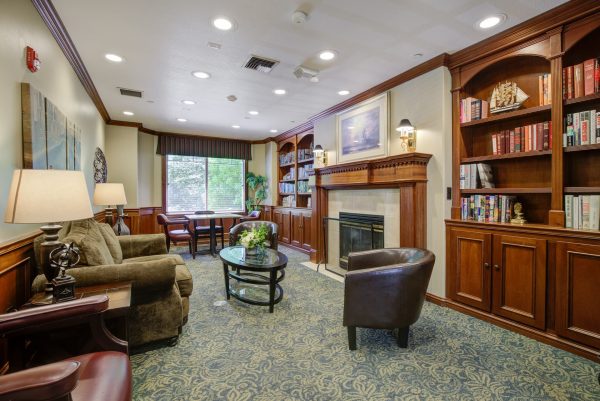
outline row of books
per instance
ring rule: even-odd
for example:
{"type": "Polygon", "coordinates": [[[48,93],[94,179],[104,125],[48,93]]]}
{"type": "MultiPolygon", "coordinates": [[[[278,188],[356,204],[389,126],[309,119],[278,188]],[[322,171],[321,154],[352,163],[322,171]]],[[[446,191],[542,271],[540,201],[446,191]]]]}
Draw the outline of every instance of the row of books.
{"type": "Polygon", "coordinates": [[[295,179],[295,167],[290,167],[289,171],[281,178],[284,180],[291,180],[295,179]]]}
{"type": "Polygon", "coordinates": [[[462,99],[460,105],[460,123],[465,123],[470,121],[483,119],[488,117],[489,110],[489,106],[487,101],[471,97],[467,97],[469,98],[462,99]]]}
{"type": "Polygon", "coordinates": [[[279,183],[279,192],[282,193],[295,193],[295,187],[294,183],[285,183],[281,182],[283,183],[279,183]]]}
{"type": "Polygon", "coordinates": [[[492,133],[491,138],[493,155],[500,155],[510,153],[548,150],[552,148],[552,124],[548,121],[540,123],[533,124],[508,130],[492,133]]]}
{"type": "Polygon", "coordinates": [[[538,77],[539,101],[539,106],[550,105],[551,103],[551,74],[547,73],[548,74],[543,74],[538,77]]]}
{"type": "Polygon", "coordinates": [[[596,93],[600,93],[600,58],[592,58],[581,63],[563,68],[563,99],[571,99],[591,95],[596,93]]]}
{"type": "Polygon", "coordinates": [[[308,193],[312,191],[308,185],[308,181],[299,181],[297,184],[297,192],[300,193],[308,193]]]}
{"type": "Polygon", "coordinates": [[[293,163],[295,159],[295,152],[292,151],[292,152],[280,154],[279,158],[279,162],[281,166],[282,165],[293,163]]]}
{"type": "Polygon", "coordinates": [[[288,195],[290,196],[285,196],[282,198],[282,202],[281,206],[286,207],[295,207],[296,205],[296,200],[295,195],[288,195]]]}
{"type": "Polygon", "coordinates": [[[581,195],[577,196],[573,195],[565,195],[565,224],[566,228],[581,229],[596,230],[600,230],[600,195],[581,195]]]}
{"type": "Polygon", "coordinates": [[[493,180],[492,167],[488,164],[480,163],[472,164],[460,164],[460,189],[494,188],[495,186],[493,180]]]}
{"type": "Polygon", "coordinates": [[[569,146],[593,144],[600,143],[600,112],[594,110],[583,111],[583,112],[567,114],[565,118],[565,131],[563,135],[563,147],[569,146]]]}
{"type": "Polygon", "coordinates": [[[513,206],[516,201],[516,197],[503,195],[471,195],[470,197],[461,197],[461,220],[471,220],[479,222],[506,223],[510,222],[512,215],[512,210],[513,206]]]}
{"type": "Polygon", "coordinates": [[[300,161],[313,158],[313,145],[311,142],[310,147],[311,148],[306,148],[298,149],[298,160],[300,161]]]}
{"type": "Polygon", "coordinates": [[[305,166],[301,167],[298,168],[298,178],[301,179],[308,178],[309,174],[309,173],[313,171],[313,164],[306,164],[305,166]]]}

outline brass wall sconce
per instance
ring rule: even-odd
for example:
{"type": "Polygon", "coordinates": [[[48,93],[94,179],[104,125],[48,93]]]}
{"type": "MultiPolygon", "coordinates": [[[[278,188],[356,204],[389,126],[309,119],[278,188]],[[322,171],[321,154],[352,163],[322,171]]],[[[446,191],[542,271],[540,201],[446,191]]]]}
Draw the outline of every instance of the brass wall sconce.
{"type": "Polygon", "coordinates": [[[402,119],[396,129],[400,133],[401,145],[401,150],[404,152],[416,152],[416,132],[415,128],[408,119],[402,119]]]}
{"type": "Polygon", "coordinates": [[[321,166],[326,166],[327,164],[327,157],[326,153],[321,145],[316,145],[313,150],[313,154],[315,159],[318,161],[321,166]]]}

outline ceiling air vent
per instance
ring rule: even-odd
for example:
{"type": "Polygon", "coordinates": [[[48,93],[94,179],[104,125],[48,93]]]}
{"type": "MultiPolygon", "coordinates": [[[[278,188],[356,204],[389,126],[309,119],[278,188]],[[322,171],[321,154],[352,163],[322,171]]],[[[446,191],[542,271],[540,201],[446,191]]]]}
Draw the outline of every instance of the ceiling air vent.
{"type": "Polygon", "coordinates": [[[279,61],[274,60],[263,57],[252,55],[249,59],[244,66],[244,68],[254,70],[265,73],[269,73],[279,61]]]}
{"type": "Polygon", "coordinates": [[[135,90],[122,88],[118,88],[120,91],[121,95],[126,96],[128,96],[142,98],[142,91],[135,90]]]}

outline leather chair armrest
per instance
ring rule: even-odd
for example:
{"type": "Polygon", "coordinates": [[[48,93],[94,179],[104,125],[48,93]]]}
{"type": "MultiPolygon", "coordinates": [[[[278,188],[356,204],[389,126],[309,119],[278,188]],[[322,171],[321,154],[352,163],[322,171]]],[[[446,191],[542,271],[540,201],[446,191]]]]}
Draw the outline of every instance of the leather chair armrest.
{"type": "Polygon", "coordinates": [[[21,311],[0,315],[0,333],[5,334],[16,331],[26,327],[30,330],[36,326],[42,325],[48,323],[55,323],[62,320],[78,317],[94,315],[102,312],[108,308],[108,296],[104,295],[97,295],[67,302],[54,304],[27,309],[21,311]]]}
{"type": "Polygon", "coordinates": [[[67,395],[76,387],[79,377],[79,371],[80,363],[75,361],[62,361],[2,376],[0,376],[0,400],[23,401],[33,400],[44,401],[54,400],[67,395]]]}
{"type": "Polygon", "coordinates": [[[139,235],[119,236],[118,238],[123,254],[123,258],[127,259],[135,257],[151,255],[167,254],[168,252],[166,248],[166,239],[164,234],[143,234],[139,235]]]}
{"type": "Polygon", "coordinates": [[[351,252],[348,256],[348,271],[366,269],[381,266],[386,266],[402,264],[405,265],[410,265],[414,263],[418,263],[421,260],[412,260],[414,252],[425,251],[414,248],[385,248],[383,249],[377,249],[359,252],[351,252]]]}

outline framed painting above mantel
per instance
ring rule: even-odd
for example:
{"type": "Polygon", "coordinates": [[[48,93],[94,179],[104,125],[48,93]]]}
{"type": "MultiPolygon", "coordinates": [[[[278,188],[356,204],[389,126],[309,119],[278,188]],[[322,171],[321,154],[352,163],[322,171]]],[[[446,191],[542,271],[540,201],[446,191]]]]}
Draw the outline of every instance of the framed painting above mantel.
{"type": "Polygon", "coordinates": [[[363,102],[336,115],[337,163],[343,163],[353,161],[388,156],[389,118],[389,91],[363,102]]]}

